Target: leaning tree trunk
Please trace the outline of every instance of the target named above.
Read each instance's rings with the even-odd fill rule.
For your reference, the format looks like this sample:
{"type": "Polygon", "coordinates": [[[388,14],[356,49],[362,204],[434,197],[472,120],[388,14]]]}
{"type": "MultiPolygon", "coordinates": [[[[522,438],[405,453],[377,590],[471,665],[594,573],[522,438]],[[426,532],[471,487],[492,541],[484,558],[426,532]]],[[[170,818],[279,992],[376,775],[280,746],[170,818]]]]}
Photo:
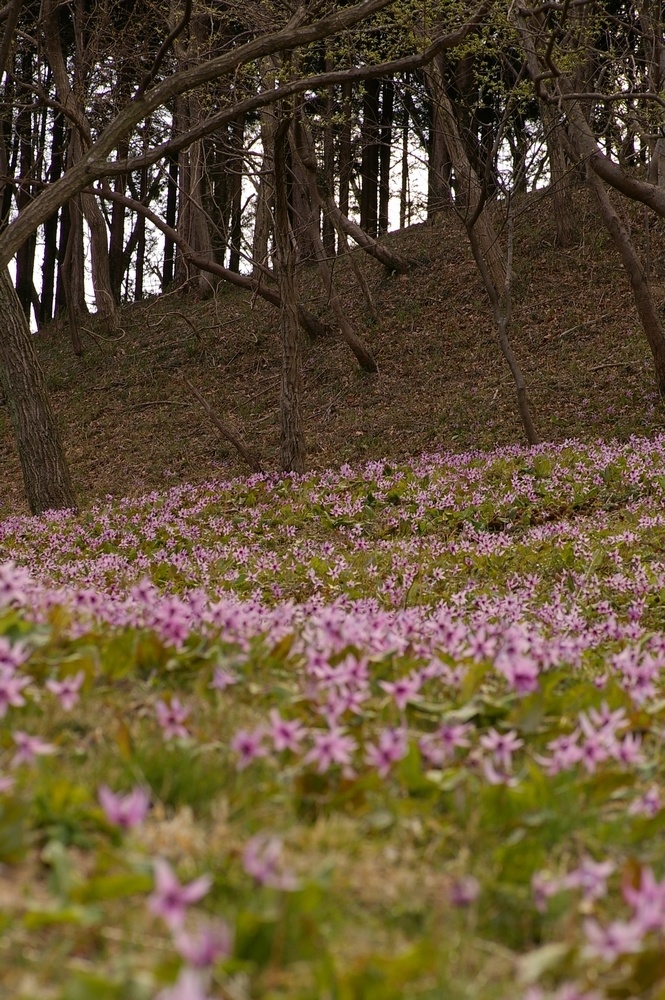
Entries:
{"type": "Polygon", "coordinates": [[[661,397],[665,398],[665,332],[660,317],[659,311],[650,288],[648,278],[626,228],[614,208],[602,180],[596,175],[591,166],[587,164],[587,181],[596,198],[602,219],[620,254],[622,262],[630,281],[636,307],[653,359],[657,385],[661,397]]]}
{"type": "Polygon", "coordinates": [[[55,417],[51,407],[45,380],[25,317],[7,269],[1,269],[0,274],[0,312],[3,328],[0,338],[0,381],[7,399],[23,474],[26,495],[31,513],[38,514],[49,509],[76,509],[76,501],[55,417]]]}

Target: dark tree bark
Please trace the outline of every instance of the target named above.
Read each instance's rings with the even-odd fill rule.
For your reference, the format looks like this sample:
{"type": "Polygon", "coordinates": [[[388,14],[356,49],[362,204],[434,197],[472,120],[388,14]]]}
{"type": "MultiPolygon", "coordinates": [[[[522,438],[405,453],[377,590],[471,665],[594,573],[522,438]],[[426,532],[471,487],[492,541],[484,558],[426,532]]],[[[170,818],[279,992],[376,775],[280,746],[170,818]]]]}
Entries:
{"type": "MultiPolygon", "coordinates": [[[[145,261],[146,251],[146,236],[145,217],[139,214],[136,224],[136,246],[134,301],[142,301],[144,292],[145,261]]],[[[140,175],[139,190],[139,201],[144,202],[147,194],[147,168],[143,168],[140,175]]]]}
{"type": "Polygon", "coordinates": [[[295,136],[294,147],[296,157],[302,165],[307,187],[307,193],[311,208],[309,215],[311,240],[322,279],[328,295],[328,300],[335,315],[343,338],[354,354],[363,370],[375,374],[378,370],[378,366],[370,350],[356,333],[348,320],[334,283],[332,270],[326,258],[326,254],[316,221],[319,213],[319,198],[316,181],[317,173],[317,161],[314,145],[305,125],[301,120],[296,119],[294,128],[295,136]]]}
{"type": "Polygon", "coordinates": [[[0,313],[3,329],[0,338],[0,380],[7,398],[24,480],[26,495],[31,513],[39,514],[48,509],[76,509],[76,501],[55,418],[50,404],[44,376],[35,351],[35,347],[24,314],[7,270],[0,270],[0,313]]]}
{"type": "Polygon", "coordinates": [[[242,232],[242,195],[243,161],[242,157],[244,130],[245,124],[243,115],[232,124],[229,131],[232,145],[236,155],[228,160],[227,167],[229,174],[230,198],[230,246],[229,267],[231,271],[239,272],[240,268],[242,232]]]}
{"type": "MultiPolygon", "coordinates": [[[[125,248],[124,244],[125,228],[125,213],[122,204],[114,203],[111,209],[111,217],[109,233],[109,273],[111,292],[116,304],[120,304],[122,295],[122,286],[125,273],[125,248]]],[[[126,178],[121,175],[115,178],[115,189],[122,194],[126,189],[126,178]]],[[[129,147],[126,141],[118,149],[118,159],[124,159],[128,155],[129,147]]]]}
{"type": "MultiPolygon", "coordinates": [[[[168,178],[167,183],[166,222],[169,227],[175,228],[177,217],[178,187],[178,155],[170,154],[168,158],[168,178]]],[[[162,278],[162,292],[166,291],[174,279],[175,253],[175,242],[166,236],[164,244],[164,260],[162,278]]]]}
{"type": "MultiPolygon", "coordinates": [[[[59,217],[62,213],[55,211],[44,224],[44,253],[42,267],[42,286],[38,321],[39,327],[47,324],[53,317],[53,302],[55,283],[56,267],[58,258],[57,235],[59,217]]],[[[64,161],[64,117],[61,112],[54,116],[52,127],[50,165],[48,174],[49,182],[53,183],[61,177],[64,161]]]]}
{"type": "Polygon", "coordinates": [[[452,203],[451,188],[452,162],[446,139],[446,125],[441,101],[445,95],[442,59],[436,58],[424,71],[425,79],[429,94],[430,119],[428,149],[428,183],[427,218],[432,222],[438,217],[443,209],[452,203]]]}
{"type": "MultiPolygon", "coordinates": [[[[34,176],[34,160],[37,144],[34,132],[33,111],[33,103],[24,96],[20,99],[22,105],[16,117],[15,127],[19,143],[19,172],[20,178],[16,191],[16,202],[18,211],[25,209],[32,199],[30,184],[30,178],[34,176]]],[[[32,293],[36,243],[36,232],[25,241],[16,256],[16,292],[29,322],[32,303],[32,293]]],[[[21,55],[21,73],[23,79],[31,79],[34,73],[34,63],[32,53],[27,49],[21,55]]]]}
{"type": "Polygon", "coordinates": [[[360,226],[371,236],[376,237],[378,232],[378,195],[380,132],[380,119],[379,104],[380,82],[376,80],[367,80],[363,97],[363,117],[361,133],[361,187],[360,210],[360,226]]]}
{"type": "MultiPolygon", "coordinates": [[[[323,170],[329,190],[334,190],[335,176],[335,151],[334,134],[332,119],[335,109],[334,87],[329,86],[326,93],[325,122],[323,132],[323,170]]],[[[324,212],[322,220],[322,239],[326,256],[330,259],[334,258],[336,251],[335,227],[329,216],[324,212]]],[[[326,56],[326,72],[332,71],[333,66],[332,57],[326,56]]]]}
{"type": "MultiPolygon", "coordinates": [[[[551,191],[557,230],[557,243],[564,248],[573,242],[576,228],[573,200],[573,189],[574,181],[572,167],[567,161],[564,148],[562,126],[554,107],[543,97],[538,97],[538,103],[546,137],[551,179],[551,191]]],[[[518,9],[515,19],[522,41],[530,77],[534,82],[539,79],[540,70],[534,42],[525,17],[518,9]]]]}
{"type": "MultiPolygon", "coordinates": [[[[342,122],[339,135],[339,207],[342,214],[347,217],[349,216],[349,204],[350,184],[353,166],[352,140],[351,133],[352,105],[352,97],[353,85],[349,80],[342,84],[342,122]]],[[[329,188],[332,195],[333,189],[329,188]]]]}
{"type": "Polygon", "coordinates": [[[287,168],[288,133],[291,115],[282,108],[274,142],[275,196],[275,260],[281,301],[280,314],[280,324],[282,347],[281,391],[280,396],[280,464],[284,472],[304,473],[306,452],[301,403],[302,342],[299,327],[294,278],[295,257],[289,218],[288,201],[287,168]]]}
{"type": "Polygon", "coordinates": [[[410,185],[409,178],[409,113],[405,106],[404,111],[404,119],[402,127],[401,162],[400,203],[399,225],[400,229],[404,229],[407,224],[407,218],[410,225],[410,218],[409,189],[410,185]]]}
{"type": "Polygon", "coordinates": [[[390,171],[392,143],[392,133],[394,113],[394,82],[391,78],[382,82],[381,93],[380,147],[379,164],[379,210],[378,225],[380,234],[385,234],[389,227],[390,171]]]}
{"type": "Polygon", "coordinates": [[[634,300],[653,359],[657,385],[661,397],[665,398],[665,335],[658,308],[652,295],[647,276],[627,230],[613,207],[608,193],[602,181],[589,165],[587,171],[588,184],[596,197],[602,219],[618,250],[632,287],[634,300]]]}

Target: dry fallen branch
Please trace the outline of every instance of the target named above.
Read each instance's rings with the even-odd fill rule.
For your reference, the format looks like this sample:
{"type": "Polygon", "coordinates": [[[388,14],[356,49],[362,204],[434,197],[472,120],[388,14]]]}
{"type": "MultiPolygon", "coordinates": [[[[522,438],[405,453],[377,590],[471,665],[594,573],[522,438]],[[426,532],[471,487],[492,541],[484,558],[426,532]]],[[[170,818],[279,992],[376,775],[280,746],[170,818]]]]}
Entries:
{"type": "Polygon", "coordinates": [[[253,455],[233,428],[227,423],[221,420],[204,397],[185,375],[181,375],[182,381],[202,406],[208,416],[210,421],[225,439],[229,441],[249,466],[253,472],[263,472],[262,468],[257,457],[253,455]]]}

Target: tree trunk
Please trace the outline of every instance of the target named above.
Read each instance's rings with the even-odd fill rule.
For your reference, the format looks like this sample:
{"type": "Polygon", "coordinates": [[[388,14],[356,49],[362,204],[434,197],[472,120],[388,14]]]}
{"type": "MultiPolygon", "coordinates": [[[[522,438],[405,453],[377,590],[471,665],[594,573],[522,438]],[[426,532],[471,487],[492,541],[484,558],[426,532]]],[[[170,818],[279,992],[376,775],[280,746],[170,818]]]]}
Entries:
{"type": "MultiPolygon", "coordinates": [[[[58,220],[65,213],[56,211],[44,224],[44,253],[42,267],[42,285],[38,323],[40,327],[49,323],[53,316],[55,277],[58,254],[57,242],[58,220]]],[[[52,126],[50,166],[48,174],[49,182],[54,183],[61,175],[63,166],[64,128],[64,116],[58,112],[54,117],[52,126]]]]}
{"type": "MultiPolygon", "coordinates": [[[[123,280],[125,272],[125,249],[124,245],[125,227],[125,215],[124,208],[119,203],[112,203],[109,237],[109,275],[111,292],[114,302],[119,305],[121,301],[123,280]]],[[[114,187],[120,193],[124,193],[126,188],[126,178],[121,175],[115,178],[114,187]]],[[[117,156],[118,160],[126,159],[129,151],[129,144],[124,140],[122,145],[118,149],[117,156]]]]}
{"type": "Polygon", "coordinates": [[[39,514],[48,509],[77,509],[69,472],[55,418],[49,400],[45,379],[36,354],[33,340],[8,272],[5,268],[0,273],[0,314],[3,318],[3,330],[0,339],[0,380],[7,399],[23,473],[26,495],[31,513],[39,514]]]}
{"type": "Polygon", "coordinates": [[[393,120],[394,116],[394,83],[392,79],[383,81],[382,90],[380,133],[379,174],[379,234],[384,234],[388,231],[389,225],[390,177],[393,120]]]}
{"type": "MultiPolygon", "coordinates": [[[[436,71],[433,63],[424,68],[424,76],[429,94],[430,118],[428,150],[429,155],[428,168],[427,219],[433,222],[447,205],[451,205],[451,173],[452,165],[446,141],[446,131],[443,119],[440,100],[444,84],[440,66],[436,71]]],[[[435,64],[440,61],[440,56],[434,60],[435,64]]]]}
{"type": "Polygon", "coordinates": [[[242,230],[242,195],[243,161],[242,157],[244,128],[244,116],[233,122],[229,131],[231,143],[236,154],[227,160],[227,168],[230,174],[230,246],[229,269],[238,273],[240,269],[242,230]]]}
{"type": "Polygon", "coordinates": [[[450,101],[442,86],[439,97],[439,104],[446,133],[447,143],[456,177],[457,206],[467,230],[472,228],[478,241],[478,245],[487,265],[494,286],[498,289],[503,288],[506,277],[506,266],[496,233],[485,204],[485,193],[476,173],[470,162],[467,150],[461,139],[457,120],[450,101]]]}
{"type": "Polygon", "coordinates": [[[280,321],[282,356],[280,405],[280,458],[282,471],[304,473],[305,464],[305,442],[301,408],[302,348],[297,309],[294,278],[295,257],[289,221],[287,177],[287,154],[290,120],[282,109],[279,124],[275,132],[274,153],[275,185],[275,247],[276,267],[281,300],[280,321]]]}
{"type": "Polygon", "coordinates": [[[540,442],[531,414],[526,386],[520,366],[510,344],[509,336],[512,312],[512,271],[513,223],[512,214],[508,216],[508,254],[503,285],[497,285],[486,262],[486,255],[482,250],[479,239],[473,224],[467,224],[467,230],[473,254],[494,311],[500,348],[512,374],[516,389],[518,409],[529,444],[535,445],[540,442]]]}
{"type": "Polygon", "coordinates": [[[317,162],[314,144],[303,122],[296,120],[294,148],[295,154],[303,169],[302,173],[307,184],[307,193],[311,208],[309,215],[310,221],[310,237],[321,276],[328,295],[328,299],[335,315],[343,338],[354,354],[363,370],[372,373],[378,372],[378,366],[370,350],[356,333],[348,320],[334,283],[332,270],[328,262],[316,220],[319,213],[319,199],[316,180],[317,174],[317,162]]]}
{"type": "MultiPolygon", "coordinates": [[[[567,247],[573,242],[576,226],[572,193],[574,181],[571,165],[567,162],[563,145],[562,127],[551,104],[543,98],[538,98],[538,104],[545,131],[550,169],[551,191],[557,230],[557,243],[562,247],[567,247]]],[[[518,10],[514,18],[521,36],[529,73],[532,81],[539,80],[540,70],[534,42],[524,15],[518,10]]]]}
{"type": "Polygon", "coordinates": [[[315,263],[317,259],[317,249],[314,236],[315,230],[318,237],[319,229],[319,209],[318,200],[314,205],[311,201],[308,192],[308,177],[301,161],[297,156],[290,156],[290,168],[289,175],[291,180],[290,189],[290,197],[292,213],[292,229],[296,250],[296,258],[298,262],[308,262],[315,263]]]}
{"type": "MultiPolygon", "coordinates": [[[[90,126],[82,103],[72,88],[63,50],[63,43],[58,20],[58,6],[55,0],[47,0],[44,9],[44,39],[59,101],[67,111],[70,125],[68,152],[68,167],[73,167],[84,158],[83,135],[89,145],[92,140],[90,126]]],[[[82,193],[78,196],[81,209],[90,230],[91,270],[97,311],[101,318],[112,319],[115,315],[115,301],[112,293],[106,225],[103,215],[94,195],[82,193]]],[[[82,80],[85,75],[80,63],[84,49],[82,18],[82,8],[76,6],[74,19],[76,76],[82,80]]]]}
{"type": "MultiPolygon", "coordinates": [[[[351,127],[352,107],[352,92],[353,84],[345,81],[342,85],[342,123],[339,136],[339,205],[341,213],[345,216],[349,217],[349,204],[350,184],[353,165],[351,127]]],[[[330,187],[331,197],[335,191],[330,187]]]]}
{"type": "MultiPolygon", "coordinates": [[[[32,200],[29,179],[34,176],[34,157],[37,144],[33,126],[33,103],[25,97],[15,121],[15,126],[20,146],[19,171],[20,181],[17,187],[16,196],[17,208],[20,213],[32,200]]],[[[16,293],[29,323],[32,303],[32,290],[36,243],[36,233],[33,233],[25,242],[16,255],[16,293]]],[[[21,72],[24,79],[31,79],[34,73],[32,53],[26,50],[21,57],[21,72]]]]}
{"type": "MultiPolygon", "coordinates": [[[[262,154],[262,159],[256,205],[252,250],[252,255],[254,262],[253,277],[260,278],[261,268],[268,266],[270,234],[272,229],[272,212],[274,196],[274,177],[273,150],[275,126],[275,110],[268,106],[259,111],[262,154]]],[[[265,59],[262,64],[262,83],[265,90],[272,90],[275,86],[275,70],[272,60],[265,59]]]]}
{"type": "MultiPolygon", "coordinates": [[[[166,222],[169,227],[175,228],[177,219],[178,185],[178,156],[171,153],[168,157],[168,171],[166,213],[166,222]]],[[[163,293],[167,290],[174,278],[175,252],[175,243],[170,239],[165,237],[164,248],[164,258],[161,287],[163,293]]]]}
{"type": "Polygon", "coordinates": [[[604,224],[609,232],[620,255],[631,284],[636,308],[653,357],[657,386],[661,397],[665,398],[665,332],[662,325],[658,309],[653,297],[646,274],[626,228],[613,207],[608,193],[602,181],[588,164],[587,166],[587,181],[596,198],[604,224]]]}
{"type": "MultiPolygon", "coordinates": [[[[334,86],[329,86],[326,92],[326,99],[325,120],[323,134],[323,170],[329,190],[334,190],[335,178],[335,153],[334,134],[332,121],[335,111],[334,86]]],[[[327,259],[334,259],[336,252],[335,226],[329,216],[324,211],[322,223],[322,239],[327,259]]],[[[332,72],[334,65],[332,58],[327,54],[325,64],[326,72],[332,72]]]]}
{"type": "Polygon", "coordinates": [[[376,80],[367,80],[364,85],[363,108],[363,118],[361,134],[361,187],[360,210],[360,225],[371,237],[376,237],[378,232],[378,214],[377,207],[378,191],[380,126],[379,103],[380,82],[376,80]]]}

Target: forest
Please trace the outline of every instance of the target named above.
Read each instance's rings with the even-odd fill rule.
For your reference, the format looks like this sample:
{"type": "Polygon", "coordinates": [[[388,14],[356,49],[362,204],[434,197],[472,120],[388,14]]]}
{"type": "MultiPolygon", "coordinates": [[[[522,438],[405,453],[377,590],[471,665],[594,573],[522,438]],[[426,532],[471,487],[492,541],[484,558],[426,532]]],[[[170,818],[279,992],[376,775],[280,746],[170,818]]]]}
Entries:
{"type": "Polygon", "coordinates": [[[9,0],[0,13],[0,995],[19,1000],[658,1000],[665,996],[665,310],[665,18],[655,0],[263,0],[223,1],[9,0]]]}
{"type": "MultiPolygon", "coordinates": [[[[370,0],[362,4],[254,5],[174,5],[167,14],[162,4],[12,2],[3,7],[0,249],[4,268],[2,300],[5,329],[0,370],[31,512],[77,506],[68,463],[30,331],[65,319],[74,356],[83,353],[81,326],[90,309],[111,338],[125,304],[164,293],[213,298],[228,283],[273,306],[279,327],[281,364],[279,469],[301,473],[307,463],[302,393],[303,342],[308,338],[339,336],[365,373],[379,369],[363,323],[350,321],[343,293],[357,284],[372,322],[382,322],[359,260],[367,254],[393,275],[405,277],[403,292],[419,285],[423,264],[383,238],[389,230],[455,213],[460,251],[470,247],[483,285],[501,362],[510,373],[524,436],[532,444],[539,440],[519,359],[510,342],[514,299],[514,205],[529,192],[546,191],[551,204],[552,242],[564,251],[579,238],[574,192],[584,185],[626,273],[660,393],[665,385],[665,341],[657,297],[650,286],[654,259],[649,233],[665,210],[662,81],[665,65],[661,12],[657,4],[570,2],[535,5],[454,2],[426,5],[370,0]],[[319,294],[308,306],[302,280],[311,290],[315,275],[319,294]],[[347,258],[351,269],[340,286],[338,263],[347,258]],[[636,223],[630,214],[637,203],[645,213],[636,223]]],[[[216,425],[241,450],[246,446],[219,416],[216,425]]]]}

